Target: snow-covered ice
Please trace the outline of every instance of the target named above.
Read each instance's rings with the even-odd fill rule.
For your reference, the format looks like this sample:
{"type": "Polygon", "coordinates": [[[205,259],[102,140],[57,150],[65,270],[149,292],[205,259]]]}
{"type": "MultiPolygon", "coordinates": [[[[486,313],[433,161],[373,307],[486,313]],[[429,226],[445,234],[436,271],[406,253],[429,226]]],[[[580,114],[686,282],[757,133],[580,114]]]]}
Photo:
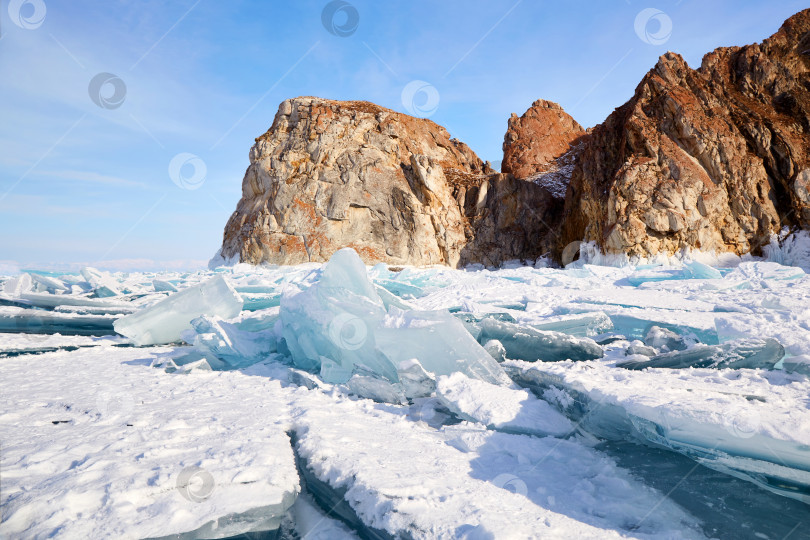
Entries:
{"type": "Polygon", "coordinates": [[[804,261],[791,250],[771,254],[771,260],[725,260],[725,266],[689,259],[610,267],[587,264],[587,255],[568,269],[508,265],[501,270],[365,267],[351,251],[340,252],[330,264],[259,268],[241,265],[194,273],[109,273],[87,268],[76,274],[25,273],[0,279],[1,537],[221,538],[277,529],[281,538],[810,538],[810,277],[802,269],[772,262],[804,261]]]}

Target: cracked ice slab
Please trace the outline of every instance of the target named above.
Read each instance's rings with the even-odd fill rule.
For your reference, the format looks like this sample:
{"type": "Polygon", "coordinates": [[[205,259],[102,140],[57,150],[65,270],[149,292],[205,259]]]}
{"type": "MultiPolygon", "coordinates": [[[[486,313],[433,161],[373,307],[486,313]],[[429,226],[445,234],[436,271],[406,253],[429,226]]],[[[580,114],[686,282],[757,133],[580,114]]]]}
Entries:
{"type": "Polygon", "coordinates": [[[49,366],[31,377],[31,357],[7,358],[0,365],[0,379],[5,383],[0,398],[0,428],[3,434],[3,450],[0,460],[3,476],[1,537],[13,538],[44,538],[56,535],[68,538],[141,538],[183,534],[182,538],[218,538],[274,528],[300,491],[294,458],[284,423],[286,407],[285,392],[278,381],[231,372],[170,375],[149,365],[171,348],[116,349],[114,356],[105,348],[49,353],[36,357],[37,363],[49,366]],[[237,386],[244,396],[229,400],[237,386]]]}
{"type": "Polygon", "coordinates": [[[775,493],[810,503],[810,413],[807,402],[810,380],[806,376],[779,371],[691,369],[687,371],[660,369],[633,371],[618,369],[596,362],[548,364],[532,364],[510,361],[508,365],[513,379],[556,403],[572,420],[581,422],[582,427],[603,438],[643,441],[679,452],[707,466],[752,482],[775,493]]]}
{"type": "Polygon", "coordinates": [[[563,415],[548,403],[537,398],[527,390],[495,385],[467,378],[461,372],[439,378],[437,386],[437,395],[442,403],[451,411],[466,420],[479,423],[496,430],[513,433],[519,433],[542,436],[562,436],[571,434],[575,429],[574,425],[563,415]]]}
{"type": "Polygon", "coordinates": [[[695,521],[658,492],[645,487],[601,453],[576,442],[547,437],[541,438],[488,431],[481,426],[466,424],[446,426],[437,431],[407,415],[409,410],[360,400],[341,399],[300,389],[298,393],[310,395],[292,408],[297,453],[305,473],[318,481],[307,486],[331,509],[343,499],[363,526],[376,532],[375,538],[433,539],[438,538],[702,538],[695,521]]]}

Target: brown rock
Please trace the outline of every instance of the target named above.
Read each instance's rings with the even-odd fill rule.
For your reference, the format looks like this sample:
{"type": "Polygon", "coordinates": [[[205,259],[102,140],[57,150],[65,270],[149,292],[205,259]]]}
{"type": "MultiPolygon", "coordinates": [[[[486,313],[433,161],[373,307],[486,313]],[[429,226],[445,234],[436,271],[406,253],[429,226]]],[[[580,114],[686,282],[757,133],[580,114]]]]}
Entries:
{"type": "Polygon", "coordinates": [[[410,117],[366,102],[341,102],[315,98],[296,98],[282,103],[271,128],[255,142],[243,183],[243,195],[226,226],[221,256],[249,263],[291,264],[326,261],[338,248],[353,247],[367,263],[456,265],[485,260],[495,263],[536,251],[522,226],[525,204],[536,204],[542,190],[536,187],[513,186],[514,179],[496,175],[464,144],[450,137],[445,129],[428,120],[410,117]],[[495,228],[508,225],[510,231],[502,238],[495,228]],[[482,234],[476,242],[476,226],[482,234]]]}
{"type": "Polygon", "coordinates": [[[556,103],[544,100],[538,100],[520,117],[513,113],[508,122],[508,128],[504,138],[503,151],[502,171],[523,179],[548,170],[556,160],[565,154],[579,142],[586,131],[556,103]]]}
{"type": "Polygon", "coordinates": [[[641,82],[631,100],[613,113],[587,137],[572,174],[557,252],[571,240],[594,240],[607,252],[646,256],[662,252],[671,254],[685,247],[756,254],[771,235],[784,227],[810,228],[810,203],[808,195],[810,152],[810,9],[791,17],[776,34],[761,44],[719,49],[705,56],[699,70],[690,69],[679,55],[667,52],[641,82]]]}

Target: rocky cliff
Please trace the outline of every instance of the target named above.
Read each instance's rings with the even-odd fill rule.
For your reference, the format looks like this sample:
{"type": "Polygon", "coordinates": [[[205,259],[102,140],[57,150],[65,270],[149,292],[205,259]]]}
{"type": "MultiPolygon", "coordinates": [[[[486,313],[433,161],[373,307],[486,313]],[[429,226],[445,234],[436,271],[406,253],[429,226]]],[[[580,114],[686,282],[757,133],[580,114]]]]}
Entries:
{"type": "Polygon", "coordinates": [[[326,261],[338,248],[353,247],[369,265],[378,262],[421,265],[434,264],[456,265],[482,261],[492,264],[538,251],[531,243],[536,220],[527,215],[527,205],[543,204],[545,190],[495,173],[461,142],[451,138],[445,129],[429,120],[415,118],[364,102],[343,102],[307,97],[283,101],[271,128],[254,143],[242,187],[242,197],[225,230],[221,256],[251,263],[291,264],[326,261]]]}
{"type": "Polygon", "coordinates": [[[539,99],[522,117],[511,116],[504,142],[503,174],[496,174],[467,147],[431,121],[411,117],[365,102],[341,102],[315,98],[296,98],[282,103],[271,128],[255,141],[243,183],[243,196],[226,227],[221,255],[246,262],[287,264],[324,261],[341,247],[354,247],[367,263],[462,265],[477,262],[494,265],[509,259],[532,260],[547,253],[559,259],[564,247],[577,240],[595,241],[604,252],[643,256],[674,253],[684,248],[757,254],[772,234],[786,227],[810,229],[810,9],[789,18],[775,35],[760,44],[719,49],[705,56],[699,69],[691,69],[678,54],[667,53],[643,79],[631,99],[595,128],[586,131],[557,104],[539,99]]]}
{"type": "Polygon", "coordinates": [[[699,70],[691,69],[678,54],[666,53],[640,83],[632,99],[612,114],[586,137],[571,175],[557,250],[572,240],[593,240],[606,252],[645,256],[661,252],[672,253],[685,247],[736,253],[758,252],[770,235],[784,227],[810,227],[810,199],[808,193],[810,170],[810,9],[789,18],[777,33],[761,44],[718,49],[705,56],[699,70]]]}
{"type": "Polygon", "coordinates": [[[242,187],[243,195],[225,230],[222,254],[226,259],[237,255],[242,262],[288,264],[325,261],[341,247],[353,247],[369,263],[384,261],[393,263],[457,265],[465,240],[464,222],[452,188],[466,184],[477,185],[486,174],[485,164],[464,144],[450,138],[446,130],[428,120],[417,119],[365,102],[342,102],[313,98],[298,98],[282,102],[271,128],[254,142],[242,187]]]}

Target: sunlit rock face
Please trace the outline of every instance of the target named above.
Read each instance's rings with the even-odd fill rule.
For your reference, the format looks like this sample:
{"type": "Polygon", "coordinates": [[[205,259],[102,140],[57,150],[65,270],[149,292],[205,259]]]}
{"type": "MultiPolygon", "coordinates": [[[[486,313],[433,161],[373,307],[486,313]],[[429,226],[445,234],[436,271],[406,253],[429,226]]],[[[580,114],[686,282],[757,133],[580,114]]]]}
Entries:
{"type": "Polygon", "coordinates": [[[590,132],[571,176],[559,249],[568,242],[583,239],[597,242],[604,251],[644,256],[661,252],[672,253],[684,247],[725,252],[757,254],[772,234],[785,227],[810,228],[810,199],[807,194],[810,162],[810,9],[789,18],[777,33],[760,44],[718,49],[706,55],[699,70],[691,69],[679,55],[667,52],[643,79],[631,99],[590,132]]]}
{"type": "Polygon", "coordinates": [[[548,224],[560,221],[547,215],[550,210],[560,214],[563,206],[544,186],[496,173],[463,143],[450,137],[446,129],[428,120],[411,117],[365,102],[344,102],[313,98],[296,98],[282,103],[271,128],[257,140],[250,153],[250,164],[243,181],[243,195],[226,227],[221,255],[228,259],[251,263],[293,264],[325,261],[340,248],[353,247],[367,265],[376,263],[459,266],[471,263],[494,265],[513,259],[533,260],[544,254],[548,224]]]}
{"type": "Polygon", "coordinates": [[[296,98],[282,103],[271,128],[253,145],[239,205],[226,226],[221,254],[225,259],[253,263],[293,264],[325,261],[340,248],[353,247],[366,263],[461,266],[471,263],[494,265],[513,259],[530,261],[547,254],[559,260],[565,247],[575,241],[593,241],[605,253],[647,257],[690,249],[758,255],[774,234],[786,228],[810,228],[810,9],[789,18],[778,32],[760,44],[718,49],[705,56],[699,69],[691,69],[679,55],[667,52],[641,81],[633,97],[599,125],[586,131],[556,103],[539,100],[521,117],[511,116],[504,142],[503,174],[496,174],[464,144],[450,137],[446,129],[428,120],[410,117],[366,102],[343,102],[314,98],[296,98]]]}
{"type": "Polygon", "coordinates": [[[414,118],[365,102],[343,102],[314,98],[296,98],[282,103],[271,128],[257,140],[250,152],[250,164],[243,182],[243,196],[226,227],[222,255],[227,258],[238,256],[242,262],[288,264],[326,261],[338,248],[353,247],[367,263],[386,262],[393,263],[457,265],[466,240],[463,213],[454,195],[468,185],[477,186],[492,172],[466,145],[450,137],[446,130],[429,120],[414,118]]]}

